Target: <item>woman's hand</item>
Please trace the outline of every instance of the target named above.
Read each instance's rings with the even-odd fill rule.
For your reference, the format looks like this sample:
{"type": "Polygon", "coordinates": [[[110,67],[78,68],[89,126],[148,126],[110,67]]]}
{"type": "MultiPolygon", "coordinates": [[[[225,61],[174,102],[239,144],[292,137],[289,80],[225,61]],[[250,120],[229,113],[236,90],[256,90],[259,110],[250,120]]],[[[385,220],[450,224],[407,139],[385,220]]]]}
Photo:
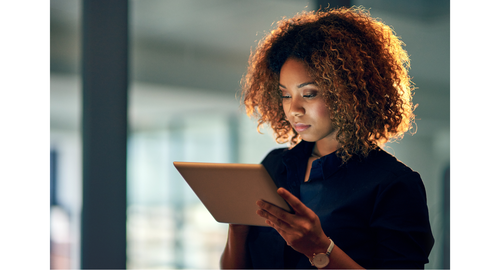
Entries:
{"type": "Polygon", "coordinates": [[[258,215],[266,219],[266,223],[275,229],[292,248],[312,259],[314,253],[325,253],[330,243],[330,241],[323,231],[321,225],[319,218],[312,210],[307,207],[296,197],[284,188],[279,188],[278,193],[282,198],[286,200],[295,211],[295,214],[291,214],[276,206],[261,200],[256,203],[261,208],[257,212],[258,215]]]}

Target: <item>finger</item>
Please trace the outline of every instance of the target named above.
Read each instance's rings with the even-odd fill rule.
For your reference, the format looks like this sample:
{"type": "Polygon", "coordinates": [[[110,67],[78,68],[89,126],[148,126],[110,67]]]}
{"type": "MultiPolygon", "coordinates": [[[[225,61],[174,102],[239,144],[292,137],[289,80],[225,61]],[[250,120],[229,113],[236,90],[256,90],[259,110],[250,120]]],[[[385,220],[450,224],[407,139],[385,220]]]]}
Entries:
{"type": "Polygon", "coordinates": [[[258,215],[264,218],[266,218],[266,223],[280,232],[281,231],[289,231],[291,228],[290,223],[289,225],[286,221],[282,220],[268,212],[265,210],[261,209],[257,211],[258,215]]]}
{"type": "Polygon", "coordinates": [[[293,217],[293,215],[284,210],[279,207],[278,207],[271,203],[261,200],[257,202],[257,205],[262,209],[279,219],[289,222],[293,217]]]}
{"type": "Polygon", "coordinates": [[[314,216],[314,212],[306,206],[295,196],[287,190],[284,188],[280,187],[277,192],[283,199],[287,201],[297,214],[311,218],[314,216]]]}
{"type": "Polygon", "coordinates": [[[269,220],[264,221],[271,227],[275,229],[282,237],[286,242],[289,247],[290,245],[287,239],[288,237],[288,233],[269,220]]]}

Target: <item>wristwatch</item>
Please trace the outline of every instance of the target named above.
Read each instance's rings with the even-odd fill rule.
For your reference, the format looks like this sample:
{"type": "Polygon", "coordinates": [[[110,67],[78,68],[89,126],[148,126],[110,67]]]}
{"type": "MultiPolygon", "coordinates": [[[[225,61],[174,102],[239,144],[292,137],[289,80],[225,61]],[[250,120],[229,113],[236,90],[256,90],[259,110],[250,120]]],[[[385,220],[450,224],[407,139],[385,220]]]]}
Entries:
{"type": "Polygon", "coordinates": [[[313,257],[312,261],[310,260],[311,265],[316,267],[318,268],[322,268],[326,267],[329,263],[329,256],[334,247],[334,243],[329,237],[330,243],[326,253],[318,253],[320,254],[313,253],[313,257]]]}

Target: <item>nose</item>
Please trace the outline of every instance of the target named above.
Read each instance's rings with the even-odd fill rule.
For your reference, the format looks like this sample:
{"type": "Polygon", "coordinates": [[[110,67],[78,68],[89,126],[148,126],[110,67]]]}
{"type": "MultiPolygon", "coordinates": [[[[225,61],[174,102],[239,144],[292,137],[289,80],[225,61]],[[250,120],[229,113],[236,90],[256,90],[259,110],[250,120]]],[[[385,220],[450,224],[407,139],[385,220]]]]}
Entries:
{"type": "Polygon", "coordinates": [[[300,98],[292,98],[291,103],[290,101],[289,114],[291,114],[293,116],[301,116],[305,114],[305,109],[300,98]]]}

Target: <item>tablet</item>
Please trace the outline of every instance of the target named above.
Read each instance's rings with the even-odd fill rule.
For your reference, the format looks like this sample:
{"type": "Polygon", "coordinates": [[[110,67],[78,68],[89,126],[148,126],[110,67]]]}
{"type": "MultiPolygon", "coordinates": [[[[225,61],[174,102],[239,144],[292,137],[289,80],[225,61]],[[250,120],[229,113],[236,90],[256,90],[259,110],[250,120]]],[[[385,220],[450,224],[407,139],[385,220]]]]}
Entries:
{"type": "Polygon", "coordinates": [[[256,212],[259,208],[255,203],[259,200],[264,200],[273,204],[289,212],[290,208],[284,199],[278,195],[277,188],[272,179],[262,164],[209,163],[187,162],[172,162],[181,175],[211,214],[215,220],[221,223],[227,223],[260,226],[269,226],[265,223],[265,219],[257,215],[256,212]]]}

